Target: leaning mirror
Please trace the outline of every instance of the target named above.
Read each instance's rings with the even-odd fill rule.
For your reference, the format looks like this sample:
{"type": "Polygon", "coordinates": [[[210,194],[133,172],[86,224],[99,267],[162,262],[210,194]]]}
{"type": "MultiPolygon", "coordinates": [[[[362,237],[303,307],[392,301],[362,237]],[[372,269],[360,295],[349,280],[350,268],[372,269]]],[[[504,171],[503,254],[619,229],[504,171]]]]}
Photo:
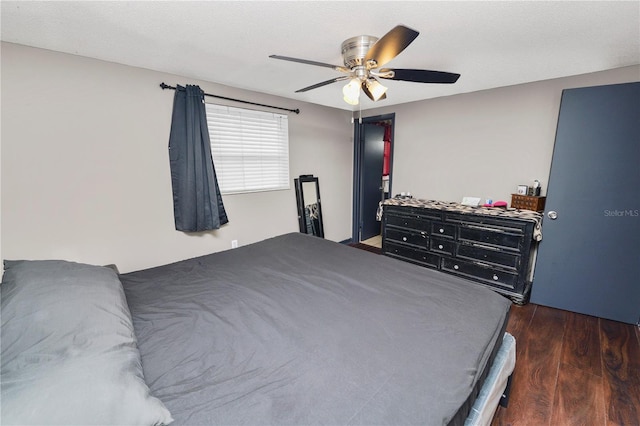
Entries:
{"type": "Polygon", "coordinates": [[[322,216],[321,203],[318,178],[311,175],[302,175],[294,179],[300,232],[324,238],[324,233],[322,216]]]}

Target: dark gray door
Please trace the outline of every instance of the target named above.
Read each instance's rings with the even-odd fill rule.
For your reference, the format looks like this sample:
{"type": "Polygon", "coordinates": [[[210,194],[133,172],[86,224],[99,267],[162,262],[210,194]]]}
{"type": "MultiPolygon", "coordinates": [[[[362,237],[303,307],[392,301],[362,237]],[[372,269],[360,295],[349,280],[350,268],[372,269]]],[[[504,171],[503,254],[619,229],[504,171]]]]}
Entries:
{"type": "Polygon", "coordinates": [[[640,319],[640,83],[614,85],[564,90],[562,97],[549,183],[543,227],[543,239],[540,245],[532,291],[531,301],[535,303],[609,319],[635,324],[640,319]]]}
{"type": "Polygon", "coordinates": [[[362,145],[363,149],[362,166],[361,195],[361,240],[365,240],[380,234],[381,228],[381,222],[376,220],[376,215],[379,203],[382,199],[382,181],[384,154],[384,127],[378,125],[365,123],[363,126],[362,138],[363,137],[362,145]]]}

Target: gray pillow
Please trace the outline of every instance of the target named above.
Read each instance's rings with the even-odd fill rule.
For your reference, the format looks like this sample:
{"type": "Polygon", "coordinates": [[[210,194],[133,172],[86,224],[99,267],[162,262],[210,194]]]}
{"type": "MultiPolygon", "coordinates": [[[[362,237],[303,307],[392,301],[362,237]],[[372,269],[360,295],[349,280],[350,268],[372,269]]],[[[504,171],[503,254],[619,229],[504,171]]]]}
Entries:
{"type": "Polygon", "coordinates": [[[1,398],[2,408],[0,420],[3,425],[53,425],[156,425],[167,424],[173,421],[169,412],[159,399],[151,396],[143,377],[140,358],[130,314],[122,286],[115,272],[109,268],[62,261],[5,261],[5,270],[0,288],[1,302],[1,398]]]}

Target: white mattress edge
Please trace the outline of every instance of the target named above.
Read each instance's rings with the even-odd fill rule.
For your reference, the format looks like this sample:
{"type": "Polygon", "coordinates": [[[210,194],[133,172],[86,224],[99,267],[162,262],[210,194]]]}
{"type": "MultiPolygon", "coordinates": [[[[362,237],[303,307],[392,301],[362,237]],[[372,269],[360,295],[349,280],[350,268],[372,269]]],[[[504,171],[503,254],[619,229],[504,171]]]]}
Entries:
{"type": "Polygon", "coordinates": [[[496,411],[507,384],[508,379],[515,367],[516,357],[516,342],[514,337],[510,333],[505,333],[503,337],[503,341],[501,346],[497,353],[493,364],[467,419],[464,424],[466,426],[485,426],[490,424],[496,411]]]}

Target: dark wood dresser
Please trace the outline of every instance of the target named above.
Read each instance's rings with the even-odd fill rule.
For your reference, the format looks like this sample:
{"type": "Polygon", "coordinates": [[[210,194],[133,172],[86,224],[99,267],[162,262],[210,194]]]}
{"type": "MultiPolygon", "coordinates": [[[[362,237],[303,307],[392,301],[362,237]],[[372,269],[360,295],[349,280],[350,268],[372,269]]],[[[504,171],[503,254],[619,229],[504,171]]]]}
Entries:
{"type": "Polygon", "coordinates": [[[489,288],[511,298],[515,303],[524,304],[528,302],[533,275],[537,245],[541,238],[541,214],[533,211],[510,209],[468,207],[460,204],[418,199],[388,199],[383,204],[383,253],[388,256],[462,277],[489,288]]]}

